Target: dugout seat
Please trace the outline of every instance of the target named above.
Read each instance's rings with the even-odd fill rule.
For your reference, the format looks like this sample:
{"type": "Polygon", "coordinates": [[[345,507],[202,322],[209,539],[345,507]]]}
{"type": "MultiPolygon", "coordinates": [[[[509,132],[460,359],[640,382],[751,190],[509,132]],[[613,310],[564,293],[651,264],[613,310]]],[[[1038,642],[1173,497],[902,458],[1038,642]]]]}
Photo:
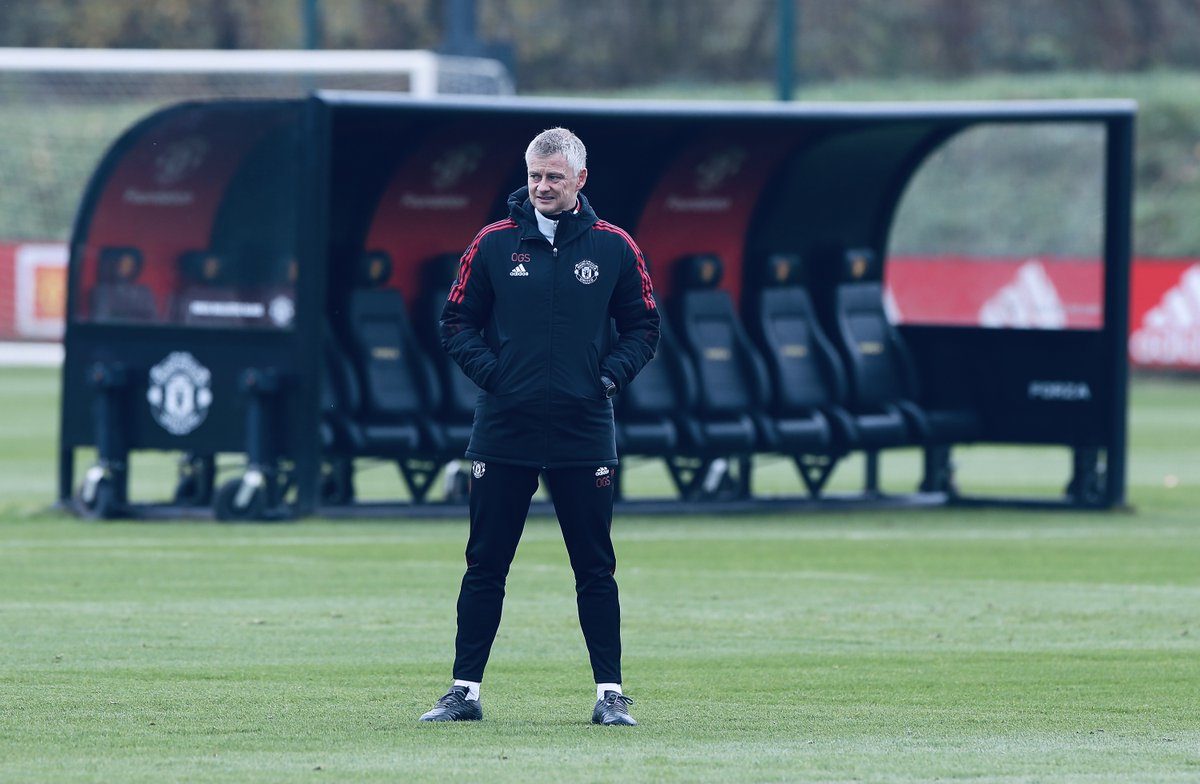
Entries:
{"type": "Polygon", "coordinates": [[[433,367],[420,348],[408,318],[404,299],[397,290],[385,286],[392,272],[392,262],[385,252],[363,253],[358,262],[354,288],[350,291],[345,325],[346,347],[356,373],[361,400],[347,400],[346,434],[355,456],[372,456],[396,460],[415,500],[423,501],[439,465],[439,458],[447,452],[445,430],[430,418],[440,393],[433,367]]]}
{"type": "Polygon", "coordinates": [[[444,254],[429,259],[422,267],[422,292],[417,304],[417,317],[414,327],[417,336],[435,368],[441,391],[436,410],[438,419],[444,426],[450,451],[460,458],[467,448],[480,389],[459,367],[441,345],[439,326],[442,311],[458,271],[459,259],[458,254],[444,254]]]}
{"type": "Polygon", "coordinates": [[[229,255],[205,250],[192,250],[181,254],[178,261],[179,284],[173,306],[175,322],[180,324],[225,327],[243,326],[246,319],[237,312],[241,299],[235,276],[235,265],[229,255]]]}
{"type": "Polygon", "coordinates": [[[692,407],[696,395],[694,374],[666,321],[660,319],[660,338],[655,355],[639,373],[630,385],[617,396],[615,403],[617,445],[619,453],[658,457],[671,455],[678,451],[680,439],[676,419],[692,407]]]}
{"type": "Polygon", "coordinates": [[[144,265],[144,256],[137,247],[106,247],[100,249],[97,265],[97,281],[89,294],[89,308],[93,319],[97,321],[155,321],[158,317],[158,308],[153,292],[145,285],[137,282],[144,265]]]}
{"type": "Polygon", "coordinates": [[[811,495],[818,496],[834,467],[847,448],[849,414],[841,405],[846,393],[846,376],[835,350],[822,329],[807,289],[807,273],[801,258],[794,254],[771,254],[761,260],[758,271],[760,286],[747,295],[747,325],[766,364],[770,386],[770,404],[760,420],[761,450],[791,455],[811,495]]]}
{"type": "Polygon", "coordinates": [[[697,473],[700,466],[696,458],[681,454],[681,431],[697,428],[690,415],[696,399],[696,382],[694,369],[677,340],[667,318],[660,318],[658,346],[654,356],[627,387],[618,394],[614,401],[616,440],[619,455],[661,458],[666,462],[678,492],[685,496],[693,491],[693,483],[704,478],[697,473]]]}
{"type": "MultiPolygon", "coordinates": [[[[754,422],[768,403],[769,387],[765,366],[737,316],[730,295],[717,287],[722,275],[722,261],[715,255],[697,255],[678,260],[675,265],[675,294],[669,306],[677,333],[696,374],[696,396],[688,417],[681,422],[681,451],[698,457],[710,466],[714,460],[735,456],[740,470],[735,495],[748,498],[750,459],[760,439],[754,422]]],[[[692,486],[693,496],[699,488],[692,486]]]]}
{"type": "Polygon", "coordinates": [[[918,405],[918,381],[913,361],[899,332],[888,319],[883,302],[882,270],[874,251],[867,249],[848,250],[841,261],[840,278],[834,290],[834,310],[840,347],[846,366],[849,383],[849,400],[856,430],[853,440],[858,447],[869,450],[908,443],[925,447],[925,474],[920,488],[924,491],[953,491],[949,452],[950,444],[974,441],[982,429],[978,412],[968,408],[928,409],[918,405]]]}

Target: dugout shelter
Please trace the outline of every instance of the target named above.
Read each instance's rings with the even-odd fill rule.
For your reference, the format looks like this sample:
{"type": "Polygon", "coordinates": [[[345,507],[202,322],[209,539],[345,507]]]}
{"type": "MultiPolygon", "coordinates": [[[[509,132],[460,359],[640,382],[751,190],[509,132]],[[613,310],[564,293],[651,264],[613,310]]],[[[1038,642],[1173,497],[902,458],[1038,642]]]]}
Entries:
{"type": "Polygon", "coordinates": [[[1135,105],[1125,101],[920,104],[651,103],[514,99],[422,99],[379,93],[317,92],[309,100],[186,103],[155,113],[129,129],[101,160],[81,202],[71,242],[59,468],[59,499],[98,516],[209,513],[224,517],[285,517],[354,508],[354,463],[363,457],[397,462],[410,503],[366,509],[377,514],[458,506],[426,503],[436,478],[463,452],[475,390],[437,349],[434,323],[462,250],[481,226],[503,216],[505,196],[524,182],[523,146],[542,128],[565,124],[585,139],[591,175],[585,192],[603,218],[630,230],[648,261],[665,327],[661,353],[616,403],[620,451],[667,462],[676,494],[647,504],[656,509],[809,507],[847,500],[822,492],[830,474],[848,454],[865,455],[863,487],[848,498],[874,504],[972,502],[955,487],[950,449],[961,444],[1053,445],[1067,448],[1071,465],[1056,505],[1110,507],[1124,504],[1132,161],[1135,105]],[[129,455],[144,449],[182,454],[173,501],[148,505],[129,502],[129,455]],[[950,318],[926,304],[956,299],[965,280],[996,275],[999,263],[1021,263],[1020,274],[972,318],[950,318]],[[879,491],[879,453],[891,448],[919,448],[925,456],[920,487],[902,496],[879,491]],[[753,458],[770,453],[794,462],[799,476],[793,496],[764,498],[751,484],[753,458]],[[214,488],[217,454],[246,456],[237,477],[214,488]],[[1066,274],[1088,304],[1064,308],[1053,282],[1066,274]],[[75,452],[94,447],[97,459],[76,484],[75,452]]]}

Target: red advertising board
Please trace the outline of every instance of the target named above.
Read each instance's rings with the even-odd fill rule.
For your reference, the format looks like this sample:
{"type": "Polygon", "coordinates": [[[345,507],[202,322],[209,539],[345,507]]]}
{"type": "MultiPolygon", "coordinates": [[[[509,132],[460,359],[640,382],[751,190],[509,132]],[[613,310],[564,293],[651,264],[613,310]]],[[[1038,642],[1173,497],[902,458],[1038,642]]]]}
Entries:
{"type": "Polygon", "coordinates": [[[1131,360],[1136,366],[1172,369],[1181,368],[1200,370],[1200,259],[1146,259],[1135,263],[1131,300],[1131,332],[1129,346],[1131,360]]]}
{"type": "MultiPolygon", "coordinates": [[[[891,257],[886,270],[887,303],[894,320],[900,323],[1059,329],[1093,329],[1102,325],[1103,269],[1099,260],[1062,258],[986,259],[947,256],[934,258],[891,257]]],[[[1134,262],[1131,286],[1129,351],[1132,365],[1142,368],[1200,371],[1200,258],[1157,259],[1141,257],[1134,262]]]]}
{"type": "Polygon", "coordinates": [[[31,340],[56,340],[62,337],[65,320],[67,246],[60,243],[37,243],[15,244],[0,243],[0,340],[22,339],[31,340]]]}
{"type": "Polygon", "coordinates": [[[1059,329],[1094,329],[1102,326],[1103,268],[1100,259],[1052,258],[982,258],[955,256],[913,258],[889,257],[885,273],[891,315],[897,323],[1059,329]]]}

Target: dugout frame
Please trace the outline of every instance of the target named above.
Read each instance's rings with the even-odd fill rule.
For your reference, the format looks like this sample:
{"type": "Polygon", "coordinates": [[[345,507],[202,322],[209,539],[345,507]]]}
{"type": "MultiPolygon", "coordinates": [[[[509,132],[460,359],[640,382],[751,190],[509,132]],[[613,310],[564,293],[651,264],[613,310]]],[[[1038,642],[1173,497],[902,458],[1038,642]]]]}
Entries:
{"type": "MultiPolygon", "coordinates": [[[[926,389],[962,389],[962,370],[939,365],[934,356],[985,357],[965,371],[986,422],[982,442],[1063,445],[1075,451],[1075,466],[1094,486],[1090,492],[1047,505],[1113,508],[1125,505],[1128,377],[1126,346],[1131,248],[1132,165],[1136,106],[1132,101],[811,104],[626,102],[548,99],[418,99],[402,95],[324,91],[300,101],[228,101],[183,104],[154,113],[128,130],[101,160],[82,198],[71,240],[60,431],[58,500],[68,506],[74,497],[74,450],[94,446],[100,455],[87,481],[111,480],[111,514],[165,516],[196,513],[170,505],[134,506],[126,504],[127,457],[134,450],[245,453],[251,466],[283,463],[295,491],[289,501],[269,494],[261,513],[297,517],[317,512],[321,465],[319,355],[323,326],[348,284],[350,259],[367,248],[380,203],[400,170],[429,186],[450,145],[477,144],[474,161],[457,163],[465,190],[432,186],[412,198],[466,199],[471,213],[454,220],[410,223],[407,232],[374,227],[411,254],[396,253],[396,285],[411,297],[419,258],[463,248],[475,228],[500,216],[504,197],[523,180],[520,153],[526,140],[545,127],[567,124],[589,144],[589,194],[607,220],[629,227],[648,254],[659,297],[670,297],[671,262],[693,251],[725,254],[727,289],[736,302],[749,273],[744,261],[768,249],[799,253],[817,263],[816,292],[833,285],[831,247],[869,247],[886,260],[890,226],[904,189],[931,154],[961,131],[983,124],[1084,123],[1104,128],[1103,323],[1095,330],[990,330],[972,327],[902,326],[926,389]],[[128,199],[137,178],[161,177],[163,151],[200,127],[231,140],[248,118],[273,116],[284,141],[247,143],[222,184],[208,183],[208,218],[198,218],[197,244],[218,245],[220,220],[236,228],[231,252],[259,251],[253,225],[290,226],[275,233],[267,255],[288,258],[293,273],[294,321],[279,329],[242,324],[96,319],[88,311],[102,247],[149,247],[174,225],[162,219],[170,198],[105,213],[105,204],[128,199]],[[760,153],[729,195],[733,215],[672,228],[668,182],[685,176],[704,152],[732,141],[760,153]],[[176,352],[187,352],[211,375],[211,398],[202,422],[186,433],[170,433],[153,413],[151,370],[176,352]],[[1030,384],[1056,383],[1064,394],[1033,397],[1030,384]],[[277,209],[265,220],[254,209],[268,202],[277,209]],[[109,214],[125,223],[114,233],[109,214]],[[313,422],[313,427],[288,427],[287,422],[313,422]]],[[[916,493],[849,499],[870,505],[980,501],[916,493]]],[[[838,501],[751,498],[726,505],[738,509],[838,505],[838,501]]],[[[371,506],[367,514],[436,513],[427,506],[371,506]]],[[[713,511],[715,505],[656,501],[648,509],[713,511]]],[[[179,248],[167,241],[159,265],[173,265],[179,248]]],[[[204,164],[184,175],[204,179],[204,164]]]]}

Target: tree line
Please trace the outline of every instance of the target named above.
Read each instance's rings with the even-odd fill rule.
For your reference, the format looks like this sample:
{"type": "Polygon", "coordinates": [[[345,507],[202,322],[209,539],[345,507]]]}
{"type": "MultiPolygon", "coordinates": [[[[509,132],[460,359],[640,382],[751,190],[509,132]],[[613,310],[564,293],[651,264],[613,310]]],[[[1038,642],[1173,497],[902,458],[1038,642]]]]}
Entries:
{"type": "MultiPolygon", "coordinates": [[[[1118,71],[1200,67],[1200,0],[795,0],[795,74],[803,82],[906,76],[949,78],[995,72],[1029,73],[1062,70],[1118,71]]],[[[668,82],[731,82],[772,79],[778,38],[777,0],[480,0],[476,3],[479,36],[505,52],[522,91],[610,89],[668,82]]],[[[2,0],[0,46],[186,48],[298,48],[304,40],[303,0],[2,0]]],[[[321,0],[321,45],[326,48],[436,49],[443,38],[445,0],[321,0]]]]}

